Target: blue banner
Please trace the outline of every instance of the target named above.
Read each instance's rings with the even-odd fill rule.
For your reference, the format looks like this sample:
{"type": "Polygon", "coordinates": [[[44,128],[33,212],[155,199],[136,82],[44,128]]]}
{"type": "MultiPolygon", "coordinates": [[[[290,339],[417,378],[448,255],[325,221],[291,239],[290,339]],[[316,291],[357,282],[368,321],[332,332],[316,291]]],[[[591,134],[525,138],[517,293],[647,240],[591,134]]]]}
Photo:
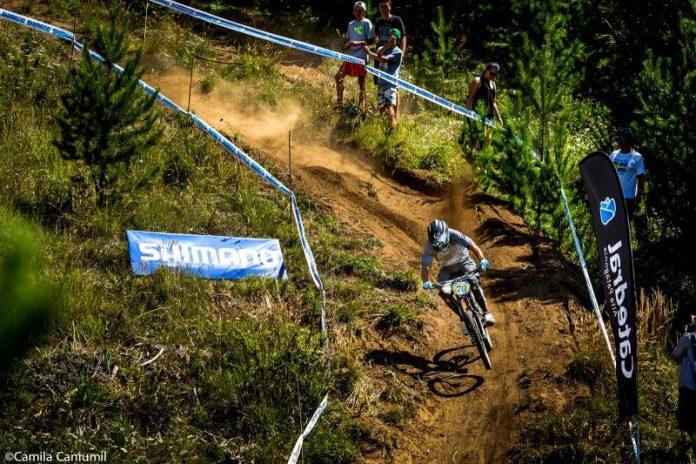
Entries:
{"type": "Polygon", "coordinates": [[[285,267],[279,241],[274,239],[259,239],[148,232],[128,230],[127,235],[129,246],[132,271],[138,275],[150,275],[162,266],[199,277],[211,279],[241,279],[251,276],[260,276],[276,278],[286,278],[285,267]]]}

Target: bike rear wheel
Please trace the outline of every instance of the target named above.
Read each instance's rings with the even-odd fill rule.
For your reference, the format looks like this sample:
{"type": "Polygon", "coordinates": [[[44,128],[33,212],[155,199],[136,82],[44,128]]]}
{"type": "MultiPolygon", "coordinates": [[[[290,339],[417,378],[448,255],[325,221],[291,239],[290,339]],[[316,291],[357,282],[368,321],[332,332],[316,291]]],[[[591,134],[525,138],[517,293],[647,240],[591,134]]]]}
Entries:
{"type": "Polygon", "coordinates": [[[472,310],[467,309],[464,313],[463,317],[464,321],[463,321],[470,336],[479,353],[481,359],[487,370],[491,370],[492,366],[486,345],[483,333],[480,327],[480,320],[477,324],[477,317],[472,310]]]}

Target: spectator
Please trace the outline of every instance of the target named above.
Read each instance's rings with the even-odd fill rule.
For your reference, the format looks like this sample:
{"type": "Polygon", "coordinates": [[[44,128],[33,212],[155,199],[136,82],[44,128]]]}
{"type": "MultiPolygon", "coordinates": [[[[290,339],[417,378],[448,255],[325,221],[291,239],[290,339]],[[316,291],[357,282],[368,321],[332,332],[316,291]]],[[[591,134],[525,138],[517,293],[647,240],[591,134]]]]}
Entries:
{"type": "Polygon", "coordinates": [[[496,101],[498,90],[495,81],[498,77],[500,68],[497,63],[491,62],[486,65],[481,75],[472,79],[469,85],[468,93],[467,108],[475,112],[479,103],[484,102],[486,110],[485,117],[492,120],[494,119],[502,125],[503,123],[496,101]]]}
{"type": "Polygon", "coordinates": [[[634,139],[633,134],[630,128],[624,128],[619,131],[618,136],[619,149],[612,152],[610,157],[615,166],[619,176],[624,196],[628,210],[629,216],[633,216],[643,194],[645,182],[645,169],[642,155],[634,150],[634,139]]]}
{"type": "MultiPolygon", "coordinates": [[[[391,29],[389,32],[389,39],[376,53],[372,52],[366,45],[365,51],[379,63],[379,68],[386,73],[398,78],[403,55],[402,50],[397,46],[397,42],[401,37],[401,32],[397,29],[391,29]]],[[[396,85],[383,79],[378,79],[378,104],[382,115],[387,115],[389,119],[389,127],[393,128],[396,121],[396,108],[398,104],[396,85]]]]}
{"type": "MultiPolygon", "coordinates": [[[[345,38],[344,51],[348,54],[365,61],[367,57],[365,50],[366,45],[374,43],[376,38],[372,22],[366,18],[366,4],[362,1],[357,1],[353,7],[353,11],[355,19],[349,23],[345,38]]],[[[359,86],[359,107],[364,105],[366,98],[366,76],[367,74],[365,65],[343,62],[335,77],[337,94],[337,104],[342,106],[344,95],[344,77],[347,75],[353,77],[357,77],[359,86]]]]}
{"type": "MultiPolygon", "coordinates": [[[[379,0],[378,7],[380,14],[375,20],[375,25],[377,40],[377,52],[379,55],[379,50],[383,48],[389,38],[390,31],[395,28],[400,32],[399,45],[402,55],[406,53],[407,43],[407,38],[404,23],[400,17],[392,14],[392,4],[391,0],[379,0]]],[[[398,113],[399,99],[398,91],[396,94],[396,104],[394,108],[395,115],[398,113]]],[[[378,84],[378,78],[375,76],[375,84],[378,84]]],[[[379,67],[379,62],[375,61],[375,66],[379,67]]]]}
{"type": "Polygon", "coordinates": [[[696,323],[696,319],[693,315],[690,323],[686,328],[672,354],[673,357],[676,361],[681,363],[681,370],[679,380],[679,400],[677,412],[677,420],[680,429],[693,436],[696,432],[696,323]]]}
{"type": "Polygon", "coordinates": [[[375,25],[377,40],[377,48],[383,47],[389,39],[390,32],[393,28],[399,30],[401,36],[399,40],[399,47],[405,55],[406,51],[407,43],[406,33],[403,21],[399,16],[393,15],[391,14],[392,8],[391,0],[381,0],[378,5],[380,16],[377,17],[375,21],[375,25]]]}

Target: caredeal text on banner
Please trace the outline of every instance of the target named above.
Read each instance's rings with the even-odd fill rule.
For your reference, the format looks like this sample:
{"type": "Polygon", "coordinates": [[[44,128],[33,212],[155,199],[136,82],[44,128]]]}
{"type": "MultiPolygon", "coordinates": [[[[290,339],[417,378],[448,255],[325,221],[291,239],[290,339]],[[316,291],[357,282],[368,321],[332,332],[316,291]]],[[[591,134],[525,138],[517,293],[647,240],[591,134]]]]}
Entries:
{"type": "Polygon", "coordinates": [[[161,267],[166,267],[199,277],[213,279],[240,279],[251,276],[262,276],[274,278],[287,278],[279,240],[272,239],[259,239],[147,232],[139,231],[127,231],[132,271],[138,275],[150,275],[161,267]]]}

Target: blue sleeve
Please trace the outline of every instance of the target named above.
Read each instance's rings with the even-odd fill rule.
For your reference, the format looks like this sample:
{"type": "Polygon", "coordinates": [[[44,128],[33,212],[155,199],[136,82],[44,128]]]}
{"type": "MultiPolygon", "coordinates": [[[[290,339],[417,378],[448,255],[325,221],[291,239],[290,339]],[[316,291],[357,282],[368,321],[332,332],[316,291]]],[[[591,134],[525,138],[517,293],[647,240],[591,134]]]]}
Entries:
{"type": "Polygon", "coordinates": [[[371,21],[368,20],[369,25],[367,35],[368,42],[374,39],[375,37],[375,30],[373,25],[371,21]]]}
{"type": "Polygon", "coordinates": [[[636,161],[636,174],[639,175],[644,175],[645,173],[644,160],[642,155],[638,155],[636,161]]]}
{"type": "Polygon", "coordinates": [[[431,267],[433,262],[433,258],[431,252],[431,247],[429,243],[424,247],[424,249],[422,257],[422,265],[427,268],[431,267]]]}

